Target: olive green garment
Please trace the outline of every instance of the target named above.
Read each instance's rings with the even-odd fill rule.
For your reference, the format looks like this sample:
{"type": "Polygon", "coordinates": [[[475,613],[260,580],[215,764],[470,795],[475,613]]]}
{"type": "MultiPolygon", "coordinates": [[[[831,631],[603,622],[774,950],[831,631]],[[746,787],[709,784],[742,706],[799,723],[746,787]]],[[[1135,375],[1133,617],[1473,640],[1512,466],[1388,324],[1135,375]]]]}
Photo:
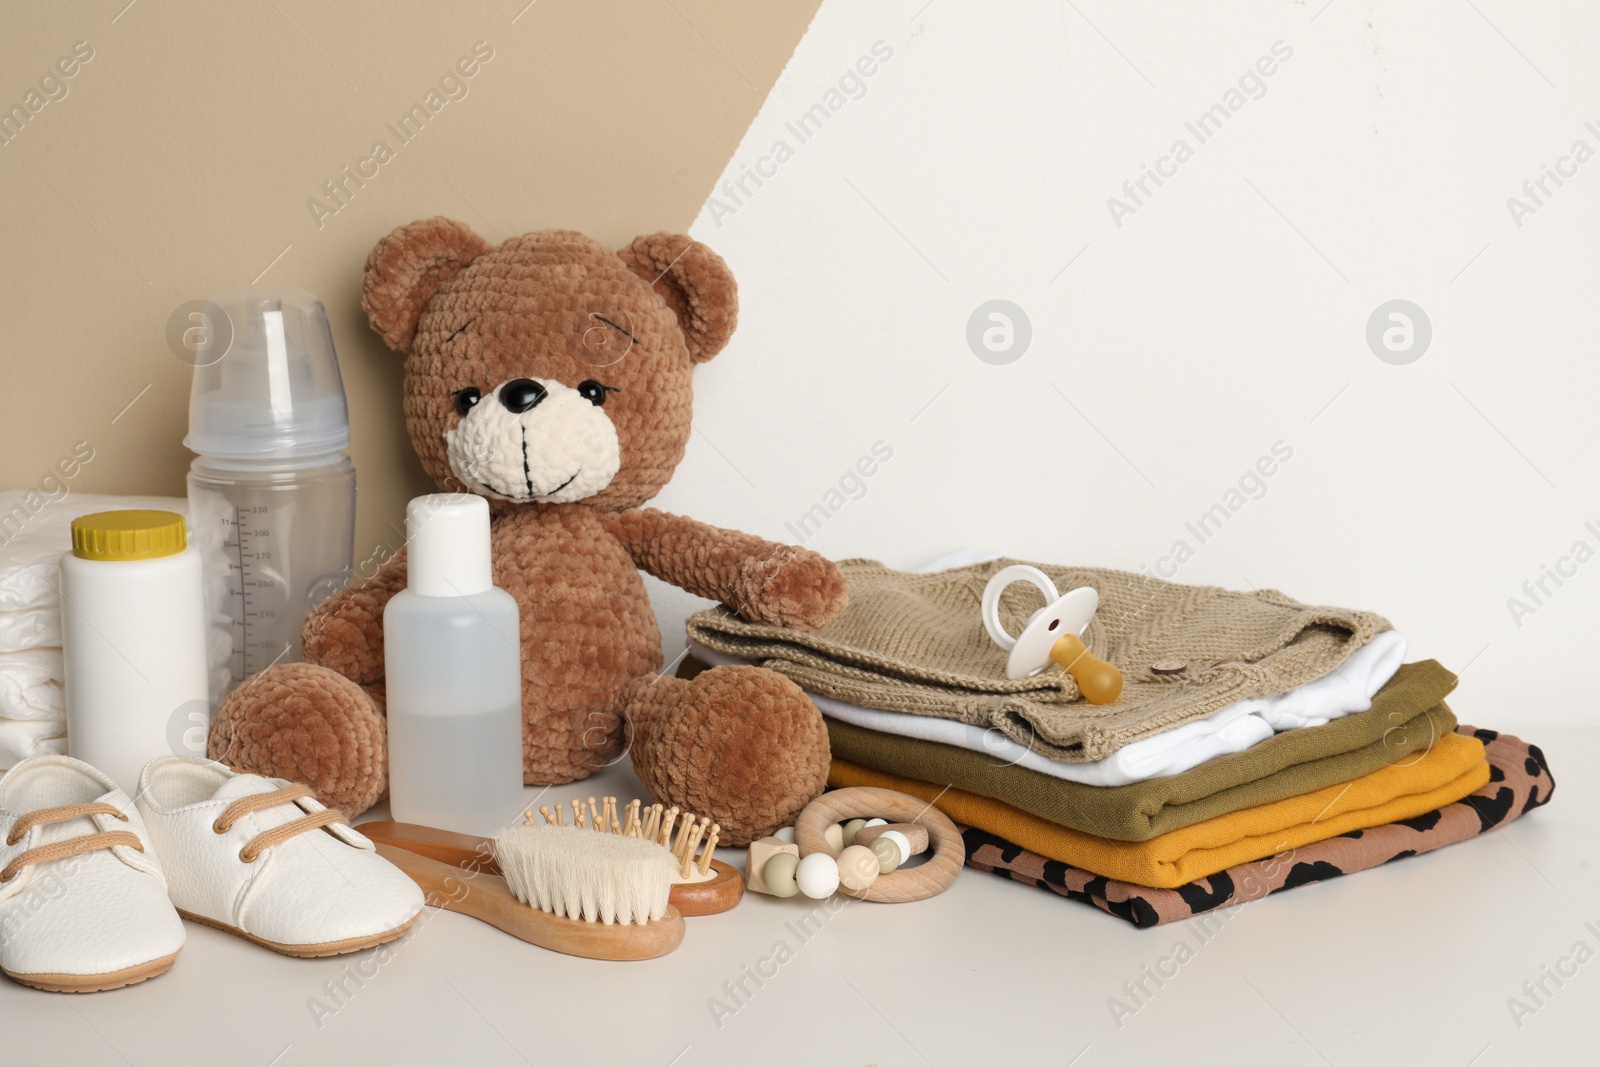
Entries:
{"type": "Polygon", "coordinates": [[[1113,840],[1142,841],[1220,815],[1297,796],[1354,779],[1391,764],[1417,759],[1438,739],[1456,729],[1456,718],[1442,700],[1456,686],[1455,676],[1433,660],[1404,665],[1374,698],[1372,708],[1324,724],[1281,732],[1244,751],[1216,757],[1182,773],[1112,788],[1071,782],[997,760],[988,755],[937,742],[893,736],[827,718],[832,755],[847,761],[908,778],[955,787],[998,800],[1060,825],[1113,840]]]}

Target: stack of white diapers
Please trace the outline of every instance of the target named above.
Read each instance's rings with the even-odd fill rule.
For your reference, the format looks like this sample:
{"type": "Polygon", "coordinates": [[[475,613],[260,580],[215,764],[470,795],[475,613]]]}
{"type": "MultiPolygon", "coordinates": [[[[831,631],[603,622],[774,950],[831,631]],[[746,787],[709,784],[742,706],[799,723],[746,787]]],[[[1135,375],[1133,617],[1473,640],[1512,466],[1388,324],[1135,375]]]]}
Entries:
{"type": "Polygon", "coordinates": [[[187,514],[186,500],[166,497],[103,496],[71,493],[54,500],[33,489],[0,492],[0,771],[32,756],[67,751],[59,591],[59,560],[71,547],[70,523],[74,518],[100,511],[122,509],[162,509],[187,514]]]}

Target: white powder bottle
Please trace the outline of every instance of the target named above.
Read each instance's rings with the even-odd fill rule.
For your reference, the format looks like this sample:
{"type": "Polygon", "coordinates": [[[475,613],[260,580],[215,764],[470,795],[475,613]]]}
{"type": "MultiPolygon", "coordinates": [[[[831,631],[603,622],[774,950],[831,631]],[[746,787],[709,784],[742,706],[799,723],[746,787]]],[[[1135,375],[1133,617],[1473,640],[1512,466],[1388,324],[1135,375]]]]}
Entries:
{"type": "Polygon", "coordinates": [[[144,763],[155,757],[189,750],[185,734],[209,722],[201,557],[187,541],[184,517],[168,510],[124,510],[95,513],[77,518],[71,524],[73,550],[61,559],[61,606],[69,753],[108,774],[132,798],[144,763]]]}

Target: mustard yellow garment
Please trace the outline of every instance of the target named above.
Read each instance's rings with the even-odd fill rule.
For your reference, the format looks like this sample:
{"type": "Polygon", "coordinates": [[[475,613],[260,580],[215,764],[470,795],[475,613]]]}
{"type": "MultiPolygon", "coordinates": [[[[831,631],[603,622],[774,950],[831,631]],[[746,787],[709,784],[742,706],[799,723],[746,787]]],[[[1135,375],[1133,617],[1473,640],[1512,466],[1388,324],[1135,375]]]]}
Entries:
{"type": "Polygon", "coordinates": [[[1461,799],[1488,783],[1490,772],[1481,741],[1458,734],[1448,734],[1423,756],[1385,767],[1344,784],[1222,815],[1139,842],[1118,842],[1060,826],[990,798],[877,771],[835,759],[829,774],[829,786],[875,786],[893,789],[933,803],[954,820],[988,831],[1038,854],[1110,878],[1156,888],[1173,888],[1238,865],[1343,834],[1421,815],[1461,799]]]}

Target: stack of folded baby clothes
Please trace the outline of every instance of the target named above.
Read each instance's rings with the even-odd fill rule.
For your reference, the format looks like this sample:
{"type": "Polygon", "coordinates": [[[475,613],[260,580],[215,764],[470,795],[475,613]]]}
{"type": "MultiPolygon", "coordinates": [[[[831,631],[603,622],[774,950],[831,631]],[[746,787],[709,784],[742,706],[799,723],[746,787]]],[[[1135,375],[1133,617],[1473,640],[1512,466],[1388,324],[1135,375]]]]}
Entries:
{"type": "Polygon", "coordinates": [[[66,752],[66,716],[63,695],[63,677],[59,561],[71,547],[70,525],[74,518],[103,510],[136,509],[187,510],[184,500],[161,497],[102,496],[81,494],[50,495],[38,490],[0,491],[0,771],[34,755],[66,752]]]}
{"type": "MultiPolygon", "coordinates": [[[[1126,684],[1117,702],[1099,707],[1079,699],[1074,680],[1056,667],[1022,681],[1006,679],[1006,654],[985,634],[979,607],[985,584],[1009,559],[909,575],[866,560],[841,563],[851,589],[850,604],[836,621],[815,634],[749,624],[722,608],[689,619],[690,650],[704,662],[759,662],[805,686],[826,716],[834,760],[829,784],[883,786],[924,798],[964,825],[970,865],[1050,888],[1146,927],[1439,847],[1495,827],[1548,800],[1553,784],[1539,750],[1510,737],[1460,726],[1444,701],[1457,679],[1434,660],[1405,664],[1406,639],[1373,613],[1303,605],[1275,591],[1239,592],[1174,584],[1124,572],[1041,566],[1061,590],[1093,586],[1101,605],[1083,638],[1091,651],[1121,668],[1126,684]]],[[[1018,584],[1000,598],[1001,621],[1015,634],[1039,602],[1018,584]]]]}

